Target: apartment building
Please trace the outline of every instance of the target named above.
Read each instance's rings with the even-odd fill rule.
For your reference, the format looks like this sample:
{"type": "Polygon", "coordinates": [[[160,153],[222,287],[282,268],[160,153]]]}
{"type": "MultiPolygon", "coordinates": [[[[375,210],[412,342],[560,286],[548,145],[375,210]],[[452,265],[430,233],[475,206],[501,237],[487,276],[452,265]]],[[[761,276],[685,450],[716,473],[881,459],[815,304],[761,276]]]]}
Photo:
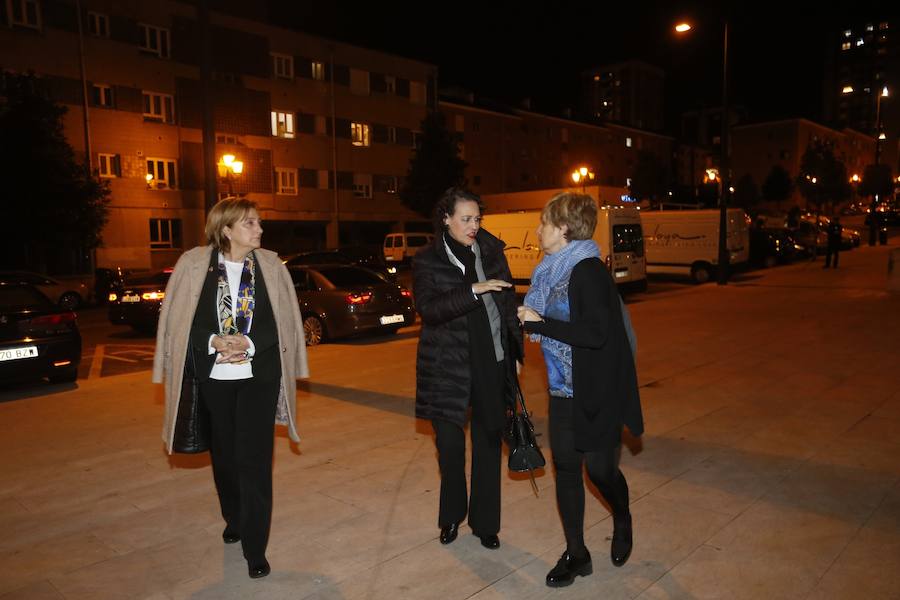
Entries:
{"type": "Polygon", "coordinates": [[[83,158],[88,152],[93,170],[111,183],[111,211],[95,263],[105,267],[152,268],[170,266],[184,249],[203,243],[205,169],[203,144],[202,59],[204,35],[210,39],[212,110],[219,196],[244,195],[260,204],[267,247],[283,252],[354,242],[380,242],[386,232],[405,222],[420,219],[401,204],[396,194],[407,169],[419,126],[428,109],[435,106],[436,69],[432,65],[292,31],[253,18],[212,11],[206,20],[193,3],[172,1],[42,0],[3,0],[0,18],[0,66],[4,71],[36,74],[55,100],[66,106],[65,135],[83,158]]]}

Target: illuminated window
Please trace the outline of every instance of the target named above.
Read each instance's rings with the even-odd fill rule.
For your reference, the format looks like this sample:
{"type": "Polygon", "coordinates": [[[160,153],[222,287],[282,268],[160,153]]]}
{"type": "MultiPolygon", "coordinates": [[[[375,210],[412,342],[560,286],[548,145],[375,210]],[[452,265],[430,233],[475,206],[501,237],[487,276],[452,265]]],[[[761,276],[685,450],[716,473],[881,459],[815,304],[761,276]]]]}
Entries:
{"type": "Polygon", "coordinates": [[[173,159],[157,158],[148,158],[146,161],[148,177],[146,179],[149,187],[153,189],[177,189],[177,173],[176,164],[173,159]]]}
{"type": "Polygon", "coordinates": [[[846,38],[850,38],[852,35],[852,31],[850,30],[845,30],[843,33],[844,37],[846,38]]]}
{"type": "Polygon", "coordinates": [[[856,46],[859,47],[864,45],[864,41],[863,38],[858,38],[856,42],[856,46]]]}
{"type": "Polygon", "coordinates": [[[841,49],[843,50],[847,50],[851,49],[851,43],[849,42],[843,42],[841,45],[841,49]]]}
{"type": "Polygon", "coordinates": [[[853,93],[854,90],[852,86],[848,85],[844,86],[843,85],[842,92],[844,94],[848,94],[853,93]]]}
{"type": "Polygon", "coordinates": [[[630,148],[631,146],[632,148],[632,138],[630,137],[626,137],[625,140],[625,146],[630,148]]]}
{"type": "Polygon", "coordinates": [[[311,70],[313,80],[324,81],[325,79],[325,67],[324,63],[314,61],[311,65],[311,70]]]}
{"type": "Polygon", "coordinates": [[[351,125],[351,143],[355,146],[361,146],[368,147],[370,144],[370,128],[368,124],[358,123],[353,122],[351,125]]]}
{"type": "Polygon", "coordinates": [[[273,111],[271,113],[271,119],[272,135],[276,137],[280,137],[292,140],[295,136],[294,119],[294,114],[289,112],[273,111]]]}

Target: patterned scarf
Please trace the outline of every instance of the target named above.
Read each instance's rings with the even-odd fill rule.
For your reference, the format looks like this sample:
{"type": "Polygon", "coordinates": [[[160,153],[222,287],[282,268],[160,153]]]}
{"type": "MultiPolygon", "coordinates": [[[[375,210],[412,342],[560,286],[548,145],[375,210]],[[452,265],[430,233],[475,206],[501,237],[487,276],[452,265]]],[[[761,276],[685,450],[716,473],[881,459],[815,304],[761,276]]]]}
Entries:
{"type": "Polygon", "coordinates": [[[599,248],[593,239],[586,240],[573,240],[557,252],[551,255],[545,254],[542,260],[534,269],[531,279],[531,286],[524,299],[524,304],[543,316],[546,306],[547,300],[553,287],[557,286],[561,282],[568,279],[572,270],[577,263],[586,258],[595,257],[601,257],[599,248]]]}
{"type": "Polygon", "coordinates": [[[218,264],[217,299],[219,330],[220,335],[231,335],[239,333],[247,335],[250,329],[255,305],[254,295],[255,291],[255,261],[252,252],[245,257],[238,292],[237,305],[236,310],[231,294],[224,258],[220,252],[218,264]]]}

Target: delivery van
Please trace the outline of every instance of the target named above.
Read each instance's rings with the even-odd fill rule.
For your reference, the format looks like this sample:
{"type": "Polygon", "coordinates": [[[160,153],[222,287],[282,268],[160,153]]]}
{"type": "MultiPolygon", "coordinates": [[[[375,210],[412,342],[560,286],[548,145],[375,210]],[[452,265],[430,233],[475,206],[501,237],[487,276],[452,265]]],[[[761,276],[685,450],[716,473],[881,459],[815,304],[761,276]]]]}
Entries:
{"type": "MultiPolygon", "coordinates": [[[[688,275],[696,283],[704,283],[713,278],[718,262],[718,245],[720,213],[719,209],[686,209],[674,210],[640,211],[645,241],[646,255],[646,267],[649,274],[675,274],[688,275]]],[[[727,223],[726,236],[730,265],[739,265],[749,260],[749,226],[747,216],[741,208],[727,209],[727,223]]]]}
{"type": "MultiPolygon", "coordinates": [[[[646,290],[646,273],[640,211],[633,207],[623,206],[601,206],[598,212],[598,221],[593,238],[599,246],[602,260],[618,285],[624,289],[646,290]]],[[[485,215],[481,226],[505,242],[505,253],[517,292],[525,293],[530,285],[531,274],[543,256],[536,231],[540,223],[541,210],[533,210],[485,215]]]]}
{"type": "Polygon", "coordinates": [[[412,257],[419,251],[432,242],[434,236],[430,233],[411,233],[391,233],[386,236],[383,245],[384,258],[386,262],[395,264],[402,263],[409,263],[412,257]]]}

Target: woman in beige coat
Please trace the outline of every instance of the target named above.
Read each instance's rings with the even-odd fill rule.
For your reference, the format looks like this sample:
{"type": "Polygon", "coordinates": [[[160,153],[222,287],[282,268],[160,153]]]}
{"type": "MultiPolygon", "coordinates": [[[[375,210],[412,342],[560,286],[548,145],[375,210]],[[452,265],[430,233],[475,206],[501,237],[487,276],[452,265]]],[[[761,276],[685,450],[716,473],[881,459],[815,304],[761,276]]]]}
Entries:
{"type": "Polygon", "coordinates": [[[165,384],[165,414],[162,437],[171,454],[185,363],[191,351],[203,403],[210,416],[212,468],[222,513],[226,523],[223,538],[225,543],[241,542],[251,578],[265,577],[271,570],[265,556],[271,519],[273,423],[287,424],[290,438],[299,442],[296,426],[296,378],[308,376],[304,334],[297,299],[289,273],[275,253],[260,248],[262,229],[255,202],[233,198],[220,201],[209,213],[205,232],[210,245],[189,250],[179,259],[169,281],[161,309],[154,362],[153,382],[165,384]]]}

